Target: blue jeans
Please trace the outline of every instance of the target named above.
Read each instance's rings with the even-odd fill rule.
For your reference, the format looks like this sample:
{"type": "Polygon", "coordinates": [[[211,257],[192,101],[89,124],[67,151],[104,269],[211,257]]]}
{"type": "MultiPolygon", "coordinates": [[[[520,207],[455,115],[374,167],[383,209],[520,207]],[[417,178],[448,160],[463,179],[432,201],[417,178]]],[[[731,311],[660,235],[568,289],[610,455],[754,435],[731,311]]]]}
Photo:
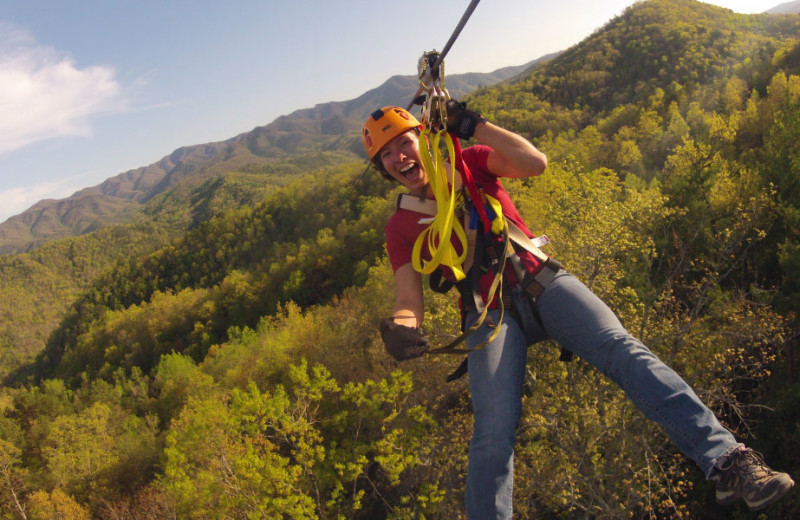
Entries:
{"type": "MultiPolygon", "coordinates": [[[[511,312],[506,312],[497,338],[483,349],[470,352],[468,364],[474,415],[473,437],[470,443],[469,464],[466,488],[466,509],[469,520],[510,519],[512,514],[513,464],[516,431],[521,415],[521,401],[528,345],[550,338],[591,364],[621,387],[634,404],[650,419],[662,425],[676,446],[699,465],[706,477],[710,476],[716,460],[740,445],[680,377],[626,331],[612,311],[577,278],[562,271],[539,297],[537,307],[540,317],[528,338],[511,312]]],[[[467,346],[473,348],[486,340],[491,331],[485,324],[467,339],[467,346]]],[[[491,311],[492,320],[499,320],[499,311],[491,311]]],[[[468,317],[469,324],[477,318],[473,311],[468,317]]]]}

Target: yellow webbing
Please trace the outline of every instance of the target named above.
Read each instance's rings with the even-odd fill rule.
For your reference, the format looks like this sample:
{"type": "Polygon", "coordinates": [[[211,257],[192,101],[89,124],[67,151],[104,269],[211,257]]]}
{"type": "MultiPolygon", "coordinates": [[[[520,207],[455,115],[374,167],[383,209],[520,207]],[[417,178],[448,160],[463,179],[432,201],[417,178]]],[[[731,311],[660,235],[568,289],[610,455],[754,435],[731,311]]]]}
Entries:
{"type": "MultiPolygon", "coordinates": [[[[477,318],[471,326],[447,345],[429,350],[427,354],[455,354],[468,353],[474,350],[480,350],[496,339],[500,331],[500,325],[502,324],[505,310],[502,297],[503,275],[506,263],[507,255],[503,255],[488,292],[488,297],[482,308],[476,309],[479,313],[477,318]],[[460,343],[464,342],[466,338],[485,323],[489,309],[488,304],[493,300],[497,295],[497,301],[500,312],[498,323],[488,323],[494,329],[487,339],[482,343],[471,348],[456,348],[460,343]]],[[[505,218],[499,212],[500,217],[493,220],[493,228],[499,220],[500,234],[504,240],[506,249],[510,247],[508,240],[508,228],[505,218]]],[[[500,205],[495,199],[488,197],[493,207],[495,202],[500,205]]]]}
{"type": "Polygon", "coordinates": [[[487,202],[495,214],[491,228],[492,232],[497,235],[501,235],[506,228],[506,225],[502,207],[499,201],[493,197],[483,194],[487,202]]]}
{"type": "Polygon", "coordinates": [[[437,205],[437,212],[430,224],[417,238],[412,251],[412,265],[415,270],[423,274],[430,274],[440,266],[445,266],[451,269],[457,281],[461,281],[466,277],[463,267],[468,251],[466,234],[462,225],[455,215],[456,204],[455,167],[451,168],[448,176],[445,160],[439,145],[441,136],[445,136],[445,142],[449,156],[453,157],[455,153],[452,139],[445,129],[434,133],[427,127],[422,130],[419,141],[421,159],[429,180],[437,205]],[[422,259],[422,245],[426,243],[431,256],[430,260],[422,259]],[[461,254],[457,253],[452,241],[453,232],[461,245],[461,254]],[[432,143],[427,142],[432,136],[432,143]]]}

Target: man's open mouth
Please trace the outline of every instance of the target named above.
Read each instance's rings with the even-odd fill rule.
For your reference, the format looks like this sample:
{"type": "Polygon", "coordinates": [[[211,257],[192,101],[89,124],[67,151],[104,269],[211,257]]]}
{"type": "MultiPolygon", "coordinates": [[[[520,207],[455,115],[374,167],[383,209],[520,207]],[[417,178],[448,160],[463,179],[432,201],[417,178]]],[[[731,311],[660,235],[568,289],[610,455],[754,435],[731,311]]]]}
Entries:
{"type": "Polygon", "coordinates": [[[400,169],[400,172],[407,180],[412,181],[416,180],[419,177],[420,171],[419,167],[417,163],[412,163],[400,169]]]}

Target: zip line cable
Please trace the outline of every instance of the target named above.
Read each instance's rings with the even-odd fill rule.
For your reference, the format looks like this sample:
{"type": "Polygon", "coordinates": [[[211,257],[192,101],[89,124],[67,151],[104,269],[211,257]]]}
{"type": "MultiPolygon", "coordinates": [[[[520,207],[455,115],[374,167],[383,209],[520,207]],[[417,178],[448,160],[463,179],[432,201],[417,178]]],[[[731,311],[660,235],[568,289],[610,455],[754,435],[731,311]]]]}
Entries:
{"type": "MultiPolygon", "coordinates": [[[[434,70],[438,70],[445,57],[465,26],[478,4],[480,0],[472,0],[455,29],[445,46],[439,55],[435,63],[428,70],[428,74],[434,70]]],[[[414,104],[414,102],[423,91],[422,87],[420,87],[411,102],[407,105],[406,110],[409,110],[414,104]]]]}
{"type": "MultiPolygon", "coordinates": [[[[445,57],[453,45],[468,21],[478,4],[480,0],[472,0],[462,16],[460,20],[439,56],[433,66],[428,68],[426,74],[430,74],[431,70],[438,70],[445,57]]],[[[405,110],[410,110],[424,90],[421,85],[405,110]]],[[[371,163],[368,159],[368,164],[364,171],[359,176],[353,184],[351,189],[355,188],[363,177],[371,167],[371,163]]]]}

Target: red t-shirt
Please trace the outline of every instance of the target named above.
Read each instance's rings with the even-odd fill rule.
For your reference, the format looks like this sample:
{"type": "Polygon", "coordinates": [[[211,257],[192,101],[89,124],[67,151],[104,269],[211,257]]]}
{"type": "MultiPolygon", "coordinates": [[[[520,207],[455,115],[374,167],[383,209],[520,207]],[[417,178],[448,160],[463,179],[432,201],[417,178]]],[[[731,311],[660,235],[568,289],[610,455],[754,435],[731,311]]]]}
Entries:
{"type": "MultiPolygon", "coordinates": [[[[487,160],[492,149],[484,145],[475,145],[462,150],[462,157],[476,184],[488,195],[498,200],[502,207],[504,216],[511,221],[530,238],[535,237],[527,228],[513,202],[501,184],[499,179],[488,171],[487,160]]],[[[404,209],[397,209],[385,227],[386,241],[390,262],[394,271],[412,261],[412,250],[418,236],[428,227],[429,223],[419,223],[420,219],[426,219],[430,216],[404,209]]],[[[517,251],[528,271],[535,273],[544,265],[527,251],[517,251]]],[[[485,298],[493,278],[493,273],[488,273],[481,278],[481,288],[485,298]]],[[[505,272],[506,278],[512,284],[516,282],[517,278],[511,265],[507,263],[505,272]]],[[[457,253],[461,253],[460,245],[453,234],[454,246],[457,253]]],[[[452,272],[445,267],[445,277],[453,281],[452,272]]],[[[423,246],[423,259],[430,259],[427,248],[423,246]]],[[[479,258],[474,262],[479,264],[479,258]]]]}

